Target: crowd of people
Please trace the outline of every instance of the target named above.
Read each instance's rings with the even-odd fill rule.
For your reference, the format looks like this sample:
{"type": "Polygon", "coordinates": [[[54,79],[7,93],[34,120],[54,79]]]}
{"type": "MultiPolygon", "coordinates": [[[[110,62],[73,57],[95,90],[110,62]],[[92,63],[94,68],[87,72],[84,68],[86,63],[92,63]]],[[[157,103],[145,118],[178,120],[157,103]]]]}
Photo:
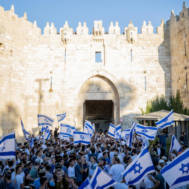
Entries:
{"type": "MultiPolygon", "coordinates": [[[[112,177],[117,183],[111,188],[120,189],[132,188],[143,189],[165,189],[169,188],[160,172],[162,168],[178,155],[178,152],[174,151],[170,154],[165,151],[158,140],[149,145],[149,149],[156,172],[146,175],[142,182],[134,186],[128,186],[123,178],[122,174],[125,169],[137,156],[143,147],[143,141],[140,136],[135,135],[133,142],[132,148],[129,148],[126,144],[124,140],[116,140],[110,137],[107,133],[99,132],[95,133],[91,139],[91,143],[88,145],[78,144],[74,144],[71,137],[69,141],[65,140],[59,139],[57,130],[55,130],[50,139],[45,140],[41,137],[41,133],[36,137],[32,136],[33,145],[28,141],[21,143],[17,143],[16,150],[16,159],[0,160],[0,189],[21,189],[25,188],[44,189],[77,189],[84,182],[86,178],[91,178],[97,166],[99,167],[112,177]]],[[[184,144],[182,150],[185,150],[184,144]]]]}

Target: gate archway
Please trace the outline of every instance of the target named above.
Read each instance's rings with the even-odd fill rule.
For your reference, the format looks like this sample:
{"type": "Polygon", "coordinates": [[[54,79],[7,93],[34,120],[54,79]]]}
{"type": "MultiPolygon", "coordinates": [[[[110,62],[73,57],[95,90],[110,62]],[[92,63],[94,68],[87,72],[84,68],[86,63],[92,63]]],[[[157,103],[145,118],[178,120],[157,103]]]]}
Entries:
{"type": "Polygon", "coordinates": [[[94,75],[87,80],[85,81],[80,90],[78,97],[79,99],[79,103],[77,111],[77,116],[79,124],[79,125],[83,125],[85,119],[94,122],[97,130],[101,129],[103,130],[107,130],[110,122],[118,123],[120,118],[120,111],[119,94],[117,89],[114,83],[108,78],[102,75],[94,75]]]}

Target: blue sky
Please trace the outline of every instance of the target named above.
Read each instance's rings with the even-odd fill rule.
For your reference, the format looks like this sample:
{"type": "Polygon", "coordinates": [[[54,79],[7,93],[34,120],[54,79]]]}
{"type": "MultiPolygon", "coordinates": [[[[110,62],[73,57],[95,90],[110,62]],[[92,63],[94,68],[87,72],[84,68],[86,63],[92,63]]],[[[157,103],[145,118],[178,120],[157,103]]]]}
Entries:
{"type": "MultiPolygon", "coordinates": [[[[64,22],[67,20],[70,26],[74,28],[74,32],[75,31],[79,21],[86,21],[90,31],[92,31],[93,23],[94,20],[102,20],[106,31],[107,31],[110,23],[110,21],[118,21],[122,32],[127,25],[131,19],[136,27],[137,26],[140,32],[142,24],[144,20],[151,21],[153,26],[156,27],[161,23],[161,19],[168,20],[172,9],[173,9],[177,15],[181,11],[183,0],[0,0],[0,6],[3,6],[6,10],[10,9],[11,5],[14,4],[16,13],[19,17],[23,16],[24,12],[27,12],[28,20],[32,21],[36,20],[39,27],[43,29],[47,21],[53,22],[58,30],[59,32],[59,28],[63,26],[64,22]]],[[[187,8],[189,5],[186,0],[186,2],[187,8]]]]}

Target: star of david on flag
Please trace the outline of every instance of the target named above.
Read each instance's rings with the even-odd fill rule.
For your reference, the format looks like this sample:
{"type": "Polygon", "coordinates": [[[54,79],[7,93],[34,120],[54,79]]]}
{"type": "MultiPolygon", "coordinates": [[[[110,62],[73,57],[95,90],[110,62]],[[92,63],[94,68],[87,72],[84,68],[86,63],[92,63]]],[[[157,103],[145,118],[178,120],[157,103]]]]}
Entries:
{"type": "Polygon", "coordinates": [[[135,129],[136,134],[141,135],[148,139],[149,140],[154,140],[156,136],[157,132],[158,129],[155,127],[145,126],[138,124],[136,124],[135,129]]]}
{"type": "Polygon", "coordinates": [[[95,131],[94,125],[89,121],[85,120],[84,127],[84,132],[90,134],[91,137],[94,133],[95,131]]]}
{"type": "Polygon", "coordinates": [[[141,182],[145,175],[146,175],[150,173],[155,171],[151,158],[150,154],[147,148],[144,148],[140,153],[127,167],[125,171],[123,172],[123,176],[125,180],[128,185],[136,185],[136,184],[141,182]]]}
{"type": "Polygon", "coordinates": [[[12,134],[8,134],[8,135],[3,137],[0,141],[0,159],[4,159],[15,158],[16,154],[15,149],[15,133],[10,133],[12,134]]]}
{"type": "Polygon", "coordinates": [[[60,124],[60,133],[66,136],[72,137],[75,130],[75,127],[71,126],[67,124],[60,124]]]}
{"type": "Polygon", "coordinates": [[[84,132],[75,131],[73,137],[74,135],[73,139],[74,137],[74,144],[79,144],[77,143],[86,144],[84,145],[90,144],[91,138],[89,134],[84,132]]]}
{"type": "Polygon", "coordinates": [[[111,123],[110,122],[108,133],[108,135],[114,138],[115,136],[115,125],[111,123]]]}
{"type": "Polygon", "coordinates": [[[189,149],[187,149],[178,156],[170,163],[164,167],[163,168],[161,171],[161,173],[164,178],[169,185],[171,189],[173,188],[177,188],[189,184],[189,149]]]}

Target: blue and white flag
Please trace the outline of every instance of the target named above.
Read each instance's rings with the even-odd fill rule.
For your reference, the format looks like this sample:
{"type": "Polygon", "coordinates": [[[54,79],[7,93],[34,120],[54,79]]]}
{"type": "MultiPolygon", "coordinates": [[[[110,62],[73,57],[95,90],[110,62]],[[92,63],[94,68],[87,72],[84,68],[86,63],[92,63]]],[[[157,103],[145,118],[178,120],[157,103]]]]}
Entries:
{"type": "Polygon", "coordinates": [[[145,126],[138,124],[136,124],[135,129],[136,134],[141,135],[148,139],[149,140],[154,140],[156,136],[157,132],[158,129],[155,127],[145,126]]]}
{"type": "Polygon", "coordinates": [[[48,127],[47,126],[43,133],[43,139],[48,140],[50,138],[51,134],[51,133],[48,127]]]}
{"type": "Polygon", "coordinates": [[[94,125],[89,121],[85,120],[84,127],[84,132],[90,134],[91,137],[94,133],[95,131],[94,125]]]}
{"type": "Polygon", "coordinates": [[[176,152],[180,152],[182,149],[182,148],[175,136],[174,134],[172,137],[170,148],[170,152],[169,150],[170,153],[174,151],[175,149],[176,152]]]}
{"type": "Polygon", "coordinates": [[[125,171],[123,172],[123,176],[125,180],[128,185],[135,185],[141,182],[145,175],[146,175],[150,173],[155,171],[151,158],[150,154],[147,148],[144,148],[140,153],[127,167],[125,171]]]}
{"type": "Polygon", "coordinates": [[[44,115],[38,114],[38,126],[52,126],[54,121],[54,120],[49,117],[44,115]]]}
{"type": "Polygon", "coordinates": [[[131,148],[132,148],[132,146],[134,135],[134,131],[136,123],[133,123],[132,127],[129,134],[127,141],[126,140],[126,145],[131,148]]]}
{"type": "Polygon", "coordinates": [[[116,181],[105,172],[98,167],[97,167],[94,172],[92,178],[90,180],[91,188],[94,189],[106,189],[116,184],[116,181]]]}
{"type": "Polygon", "coordinates": [[[91,139],[90,135],[84,132],[75,131],[74,134],[74,144],[78,144],[79,143],[88,145],[86,144],[90,144],[91,139]]]}
{"type": "Polygon", "coordinates": [[[130,133],[130,129],[126,129],[121,132],[121,137],[123,140],[127,140],[130,133]]]}
{"type": "Polygon", "coordinates": [[[56,115],[57,117],[58,122],[60,122],[64,120],[66,116],[66,112],[62,114],[58,114],[56,115]]]}
{"type": "Polygon", "coordinates": [[[9,134],[1,139],[0,142],[0,159],[8,159],[15,158],[16,154],[15,149],[16,145],[15,147],[15,133],[10,133],[12,134],[9,134]]]}
{"type": "Polygon", "coordinates": [[[67,124],[60,124],[60,133],[66,136],[72,137],[75,130],[75,127],[71,126],[67,124]]]}
{"type": "Polygon", "coordinates": [[[171,162],[167,165],[161,170],[161,174],[169,185],[170,189],[175,188],[187,185],[188,183],[189,185],[189,149],[186,149],[185,151],[178,156],[171,162]]]}
{"type": "Polygon", "coordinates": [[[78,189],[93,189],[91,187],[89,178],[87,178],[79,187],[78,189]]]}
{"type": "Polygon", "coordinates": [[[64,134],[60,132],[59,135],[59,137],[61,140],[70,141],[70,136],[66,135],[64,135],[64,134]]]}
{"type": "Polygon", "coordinates": [[[115,129],[115,139],[121,139],[121,125],[120,124],[116,126],[115,129]]]}
{"type": "Polygon", "coordinates": [[[115,125],[111,123],[110,122],[108,133],[108,135],[114,138],[115,136],[115,125]]]}
{"type": "Polygon", "coordinates": [[[159,129],[163,129],[168,127],[174,124],[173,115],[174,112],[173,111],[172,109],[171,112],[168,112],[170,113],[163,118],[154,124],[156,124],[158,128],[159,129]]]}
{"type": "Polygon", "coordinates": [[[22,119],[21,121],[21,125],[24,136],[26,140],[29,140],[31,136],[30,133],[25,130],[24,125],[22,119]]]}

